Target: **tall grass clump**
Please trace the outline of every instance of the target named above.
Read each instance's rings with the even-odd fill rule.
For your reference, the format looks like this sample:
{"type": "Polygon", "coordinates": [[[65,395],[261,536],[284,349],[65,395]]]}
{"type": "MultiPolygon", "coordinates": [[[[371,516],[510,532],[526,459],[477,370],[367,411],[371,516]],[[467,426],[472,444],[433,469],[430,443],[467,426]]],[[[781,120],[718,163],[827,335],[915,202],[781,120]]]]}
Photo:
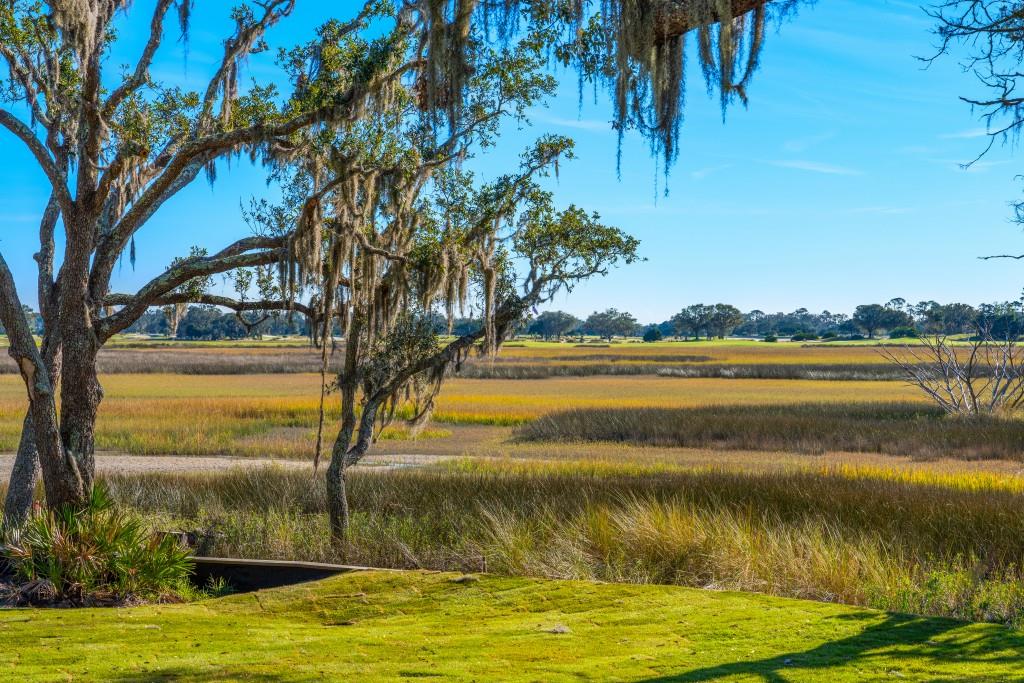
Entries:
{"type": "Polygon", "coordinates": [[[701,407],[697,408],[579,408],[545,415],[518,429],[517,438],[527,441],[611,441],[637,445],[790,451],[818,454],[828,451],[866,452],[923,457],[953,457],[967,459],[1000,458],[1018,460],[1024,458],[1024,420],[989,416],[961,419],[949,417],[937,407],[909,403],[869,404],[822,403],[816,404],[701,407]]]}
{"type": "Polygon", "coordinates": [[[1018,488],[925,484],[897,477],[871,476],[843,471],[777,471],[690,470],[671,467],[588,462],[546,463],[524,462],[503,464],[477,462],[385,472],[352,470],[349,496],[355,511],[348,546],[341,552],[327,541],[326,497],[322,483],[305,472],[265,468],[212,475],[176,474],[123,475],[106,479],[114,497],[148,515],[198,531],[203,553],[327,561],[399,568],[424,568],[747,590],[927,614],[1014,624],[1024,623],[1024,496],[1018,488]]]}
{"type": "Polygon", "coordinates": [[[0,599],[17,604],[61,604],[91,606],[106,604],[128,604],[155,600],[162,601],[179,599],[181,593],[189,593],[188,580],[193,566],[188,550],[179,546],[175,538],[153,534],[138,513],[114,506],[102,487],[96,486],[87,507],[80,509],[65,507],[50,511],[37,506],[23,526],[5,531],[0,551],[0,561],[8,565],[11,582],[1,592],[0,599]]]}

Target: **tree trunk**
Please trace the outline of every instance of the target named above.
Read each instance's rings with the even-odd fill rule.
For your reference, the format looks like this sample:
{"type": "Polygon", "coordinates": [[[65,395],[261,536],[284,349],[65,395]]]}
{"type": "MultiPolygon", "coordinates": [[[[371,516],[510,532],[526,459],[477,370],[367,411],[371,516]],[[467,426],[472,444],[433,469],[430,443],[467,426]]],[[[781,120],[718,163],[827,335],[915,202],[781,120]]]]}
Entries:
{"type": "MultiPolygon", "coordinates": [[[[98,410],[103,394],[96,372],[96,353],[94,348],[80,354],[72,354],[65,347],[61,393],[62,404],[60,432],[68,466],[75,474],[78,480],[75,487],[87,498],[92,489],[95,471],[95,427],[98,410]]],[[[72,499],[66,502],[85,503],[84,499],[74,500],[77,494],[67,491],[72,499]]]]}
{"type": "Polygon", "coordinates": [[[8,528],[21,526],[27,519],[30,513],[40,472],[39,459],[35,441],[31,414],[27,412],[24,422],[19,446],[12,470],[4,506],[3,527],[8,528]]]}
{"type": "Polygon", "coordinates": [[[329,514],[332,538],[336,544],[343,548],[347,540],[350,522],[350,516],[346,485],[346,473],[349,466],[356,464],[366,455],[373,440],[375,418],[379,404],[370,403],[363,406],[363,412],[359,421],[359,428],[356,434],[356,443],[349,448],[353,433],[351,417],[354,417],[354,410],[345,410],[345,420],[334,445],[330,464],[326,476],[329,514]]]}
{"type": "Polygon", "coordinates": [[[343,452],[339,458],[336,448],[326,473],[326,488],[328,500],[328,511],[332,538],[336,544],[343,545],[347,537],[350,522],[349,509],[347,498],[345,457],[343,452]]]}
{"type": "MultiPolygon", "coordinates": [[[[35,495],[35,491],[41,475],[41,468],[39,452],[31,411],[29,410],[23,423],[23,427],[18,449],[8,484],[8,488],[4,508],[3,522],[5,526],[19,526],[28,518],[35,495]]],[[[56,376],[60,372],[61,362],[60,347],[45,333],[42,344],[42,356],[50,377],[56,376]]]]}
{"type": "Polygon", "coordinates": [[[76,249],[67,251],[61,273],[59,332],[62,347],[60,437],[64,452],[66,475],[61,482],[48,483],[47,500],[51,508],[56,504],[51,495],[62,503],[80,506],[85,504],[91,493],[95,471],[94,454],[95,421],[103,393],[97,377],[97,356],[100,343],[93,325],[93,310],[97,304],[90,299],[89,278],[90,254],[92,250],[91,237],[99,231],[94,223],[69,221],[66,229],[69,235],[78,235],[76,249]]]}
{"type": "Polygon", "coordinates": [[[6,262],[0,254],[0,319],[7,331],[9,344],[7,353],[16,361],[26,387],[35,445],[38,454],[47,495],[47,502],[52,507],[68,502],[82,501],[84,494],[80,488],[81,481],[69,470],[67,458],[61,440],[54,387],[49,365],[43,358],[29,330],[11,274],[6,262]]]}

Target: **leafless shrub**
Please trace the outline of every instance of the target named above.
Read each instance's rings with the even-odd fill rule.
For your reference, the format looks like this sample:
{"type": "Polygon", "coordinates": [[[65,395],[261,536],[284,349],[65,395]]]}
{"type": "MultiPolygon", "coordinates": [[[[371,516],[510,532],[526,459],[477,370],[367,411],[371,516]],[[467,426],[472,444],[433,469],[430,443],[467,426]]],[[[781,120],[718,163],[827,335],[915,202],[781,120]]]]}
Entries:
{"type": "Polygon", "coordinates": [[[901,369],[910,384],[918,387],[949,415],[972,417],[985,414],[1010,414],[1024,405],[1024,353],[1014,339],[996,339],[986,333],[966,345],[955,346],[947,337],[921,338],[915,346],[903,346],[899,354],[887,347],[881,347],[880,353],[901,369]]]}

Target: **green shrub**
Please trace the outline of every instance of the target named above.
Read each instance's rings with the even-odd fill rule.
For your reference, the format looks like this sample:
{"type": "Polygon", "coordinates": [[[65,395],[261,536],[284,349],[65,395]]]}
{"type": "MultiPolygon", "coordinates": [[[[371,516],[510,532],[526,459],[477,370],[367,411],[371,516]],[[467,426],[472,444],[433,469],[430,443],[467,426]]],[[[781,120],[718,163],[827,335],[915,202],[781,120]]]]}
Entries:
{"type": "Polygon", "coordinates": [[[919,335],[917,331],[912,327],[898,327],[889,331],[889,336],[891,339],[906,338],[917,338],[919,335]]]}
{"type": "Polygon", "coordinates": [[[660,330],[656,327],[651,327],[644,332],[642,338],[643,342],[656,342],[662,339],[662,334],[660,330]]]}
{"type": "Polygon", "coordinates": [[[777,336],[772,334],[769,334],[764,337],[763,341],[765,342],[774,343],[778,341],[778,337],[777,336]]]}
{"type": "Polygon", "coordinates": [[[10,600],[20,603],[62,603],[78,605],[123,604],[150,600],[177,600],[182,591],[188,593],[188,579],[194,566],[189,554],[171,535],[154,535],[138,514],[114,507],[102,486],[96,486],[85,509],[66,507],[55,510],[36,509],[22,527],[6,531],[0,553],[9,566],[15,582],[10,600]]]}
{"type": "Polygon", "coordinates": [[[808,332],[799,332],[792,335],[791,338],[792,341],[811,341],[818,340],[818,336],[812,333],[808,332]]]}

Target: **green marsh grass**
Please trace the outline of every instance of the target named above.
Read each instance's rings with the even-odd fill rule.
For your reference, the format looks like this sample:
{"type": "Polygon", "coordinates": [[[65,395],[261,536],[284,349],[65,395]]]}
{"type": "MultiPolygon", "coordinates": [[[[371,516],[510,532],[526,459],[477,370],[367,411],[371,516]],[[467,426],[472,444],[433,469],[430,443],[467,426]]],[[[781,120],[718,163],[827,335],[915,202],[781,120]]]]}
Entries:
{"type": "Polygon", "coordinates": [[[329,544],[322,479],[303,472],[253,468],[214,475],[154,474],[105,478],[117,500],[151,516],[159,524],[206,531],[202,553],[343,562],[395,568],[422,568],[641,583],[657,583],[747,591],[846,603],[907,612],[1016,624],[1024,622],[1024,493],[1016,478],[1001,486],[988,475],[904,475],[850,469],[755,472],[590,462],[462,462],[445,466],[389,471],[352,471],[350,497],[354,512],[351,541],[343,554],[329,544]]]}

